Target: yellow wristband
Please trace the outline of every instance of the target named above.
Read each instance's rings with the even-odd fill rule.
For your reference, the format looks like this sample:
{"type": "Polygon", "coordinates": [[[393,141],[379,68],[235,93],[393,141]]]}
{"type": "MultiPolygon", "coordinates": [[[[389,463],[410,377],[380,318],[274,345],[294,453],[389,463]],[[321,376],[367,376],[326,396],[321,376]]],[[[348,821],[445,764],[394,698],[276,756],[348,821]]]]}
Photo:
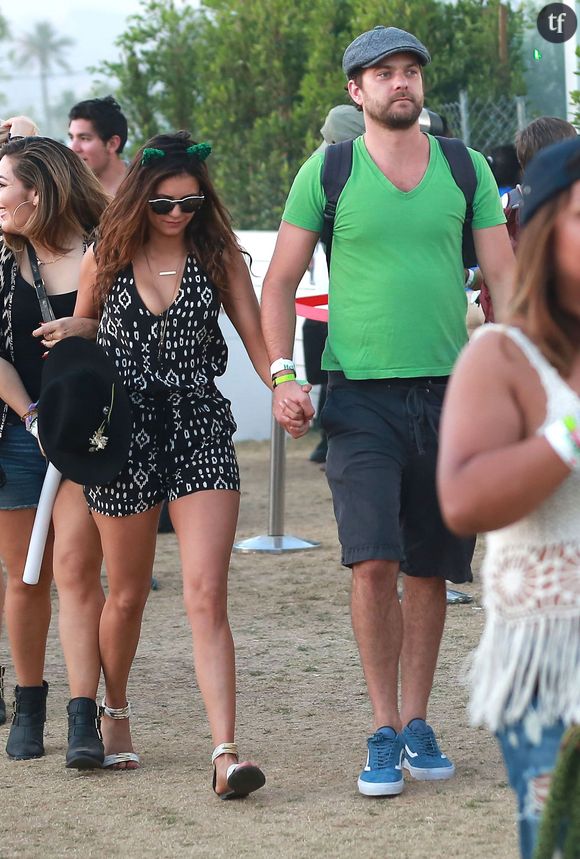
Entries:
{"type": "Polygon", "coordinates": [[[296,379],[295,373],[289,373],[283,375],[274,377],[272,381],[273,388],[275,388],[279,385],[285,382],[291,381],[295,381],[296,379]]]}

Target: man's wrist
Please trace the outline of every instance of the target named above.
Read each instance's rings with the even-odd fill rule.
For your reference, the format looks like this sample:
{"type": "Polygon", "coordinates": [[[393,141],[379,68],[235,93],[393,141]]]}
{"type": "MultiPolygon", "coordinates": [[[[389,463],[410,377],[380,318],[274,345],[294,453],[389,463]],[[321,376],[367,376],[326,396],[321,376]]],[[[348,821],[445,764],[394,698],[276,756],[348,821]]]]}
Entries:
{"type": "Polygon", "coordinates": [[[280,373],[295,372],[295,364],[293,360],[289,358],[279,358],[272,363],[270,367],[270,373],[273,378],[276,374],[280,373]]]}
{"type": "Polygon", "coordinates": [[[295,372],[291,372],[277,375],[272,378],[272,385],[273,389],[284,383],[291,381],[296,381],[296,376],[295,372]]]}

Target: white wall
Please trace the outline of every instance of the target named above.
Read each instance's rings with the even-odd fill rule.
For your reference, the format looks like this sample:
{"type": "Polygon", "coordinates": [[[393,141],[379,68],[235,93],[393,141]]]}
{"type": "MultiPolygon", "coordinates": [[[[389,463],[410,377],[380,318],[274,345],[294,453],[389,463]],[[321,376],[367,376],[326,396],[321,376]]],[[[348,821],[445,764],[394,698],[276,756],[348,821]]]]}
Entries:
{"type": "MultiPolygon", "coordinates": [[[[217,380],[218,387],[232,403],[233,413],[238,425],[238,431],[234,437],[236,441],[269,439],[271,432],[271,393],[255,373],[240,338],[228,318],[222,313],[220,319],[220,325],[229,349],[228,368],[225,375],[217,380]]],[[[240,244],[252,255],[252,279],[259,300],[263,281],[274,247],[277,233],[273,231],[245,231],[239,233],[240,244]]],[[[315,254],[314,283],[310,284],[310,273],[306,273],[299,287],[298,295],[326,293],[328,286],[325,258],[322,249],[318,247],[315,254]]],[[[305,376],[302,343],[302,319],[298,316],[297,320],[294,353],[299,378],[305,376]]]]}

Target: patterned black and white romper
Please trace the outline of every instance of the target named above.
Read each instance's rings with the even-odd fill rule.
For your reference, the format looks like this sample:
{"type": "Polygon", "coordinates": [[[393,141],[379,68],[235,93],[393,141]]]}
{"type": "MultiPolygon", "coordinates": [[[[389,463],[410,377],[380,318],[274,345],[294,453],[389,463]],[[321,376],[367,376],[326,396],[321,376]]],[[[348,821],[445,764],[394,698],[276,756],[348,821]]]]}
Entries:
{"type": "Polygon", "coordinates": [[[118,275],[106,300],[97,339],[114,362],[130,397],[134,424],[132,441],[127,465],[111,484],[84,487],[90,508],[102,514],[117,517],[143,512],[165,499],[172,500],[200,490],[217,489],[239,490],[239,473],[232,437],[236,429],[229,402],[214,385],[214,377],[224,374],[227,363],[227,347],[218,323],[220,301],[218,293],[194,256],[188,255],[180,289],[174,302],[165,314],[155,315],[148,310],[138,293],[131,265],[118,275]]]}

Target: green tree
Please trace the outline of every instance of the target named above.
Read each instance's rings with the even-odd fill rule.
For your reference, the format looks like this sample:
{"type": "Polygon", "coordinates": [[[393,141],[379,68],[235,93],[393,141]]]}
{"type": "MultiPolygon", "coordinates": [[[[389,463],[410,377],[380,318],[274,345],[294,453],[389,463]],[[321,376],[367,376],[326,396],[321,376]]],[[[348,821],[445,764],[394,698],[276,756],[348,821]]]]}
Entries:
{"type": "Polygon", "coordinates": [[[341,59],[346,45],[357,35],[353,30],[351,0],[318,0],[310,6],[305,22],[305,35],[308,47],[306,62],[300,88],[300,102],[297,106],[298,115],[303,116],[307,131],[302,154],[304,158],[320,143],[320,128],[325,117],[331,107],[343,103],[350,104],[350,99],[345,89],[346,80],[341,67],[341,59]]]}
{"type": "Polygon", "coordinates": [[[52,131],[49,95],[49,78],[53,75],[55,66],[60,68],[64,71],[71,71],[63,53],[75,43],[69,36],[60,36],[49,21],[40,21],[35,24],[30,32],[23,34],[18,40],[12,56],[17,63],[31,63],[37,67],[39,78],[46,135],[50,135],[52,131]]]}
{"type": "Polygon", "coordinates": [[[196,126],[196,106],[199,100],[197,65],[199,42],[199,13],[183,0],[143,0],[141,12],[129,18],[127,30],[115,41],[120,54],[118,61],[102,62],[94,71],[117,81],[116,95],[128,120],[130,137],[138,145],[156,133],[184,129],[194,130],[196,126]]]}
{"type": "Polygon", "coordinates": [[[357,34],[382,22],[412,31],[427,44],[435,60],[425,73],[427,103],[434,111],[444,102],[457,100],[460,88],[477,97],[493,97],[523,92],[521,51],[522,15],[496,0],[458,0],[454,5],[438,0],[280,0],[204,0],[197,12],[179,0],[142,0],[142,13],[130,19],[127,31],[116,41],[122,55],[116,63],[102,63],[99,70],[118,80],[117,96],[129,119],[131,133],[140,140],[162,129],[189,128],[197,138],[213,142],[212,173],[238,227],[260,229],[277,227],[291,180],[302,162],[321,140],[319,130],[329,108],[349,101],[340,62],[345,47],[357,34]],[[507,60],[502,62],[498,34],[501,5],[507,20],[507,60]]]}
{"type": "Polygon", "coordinates": [[[413,33],[427,45],[433,59],[425,74],[425,91],[427,104],[435,110],[440,103],[456,100],[460,89],[464,89],[472,96],[481,98],[520,94],[524,91],[521,47],[524,28],[523,13],[498,0],[458,0],[453,4],[430,0],[352,0],[352,20],[356,32],[361,32],[381,22],[389,22],[413,33]],[[504,7],[507,23],[506,43],[507,62],[501,61],[499,36],[500,7],[504,7]]]}
{"type": "MultiPolygon", "coordinates": [[[[570,103],[574,106],[575,110],[574,117],[572,121],[575,126],[580,127],[580,90],[575,90],[570,93],[570,103]]],[[[580,47],[576,47],[576,56],[580,62],[580,47]]],[[[580,75],[580,68],[577,68],[576,75],[580,75]]]]}
{"type": "Polygon", "coordinates": [[[308,50],[304,24],[313,0],[296,0],[291,4],[283,0],[211,0],[205,3],[203,41],[204,62],[200,72],[202,94],[199,117],[199,130],[214,143],[213,173],[238,226],[249,229],[271,228],[278,223],[284,198],[293,175],[302,156],[307,129],[306,118],[297,111],[308,50]]]}

